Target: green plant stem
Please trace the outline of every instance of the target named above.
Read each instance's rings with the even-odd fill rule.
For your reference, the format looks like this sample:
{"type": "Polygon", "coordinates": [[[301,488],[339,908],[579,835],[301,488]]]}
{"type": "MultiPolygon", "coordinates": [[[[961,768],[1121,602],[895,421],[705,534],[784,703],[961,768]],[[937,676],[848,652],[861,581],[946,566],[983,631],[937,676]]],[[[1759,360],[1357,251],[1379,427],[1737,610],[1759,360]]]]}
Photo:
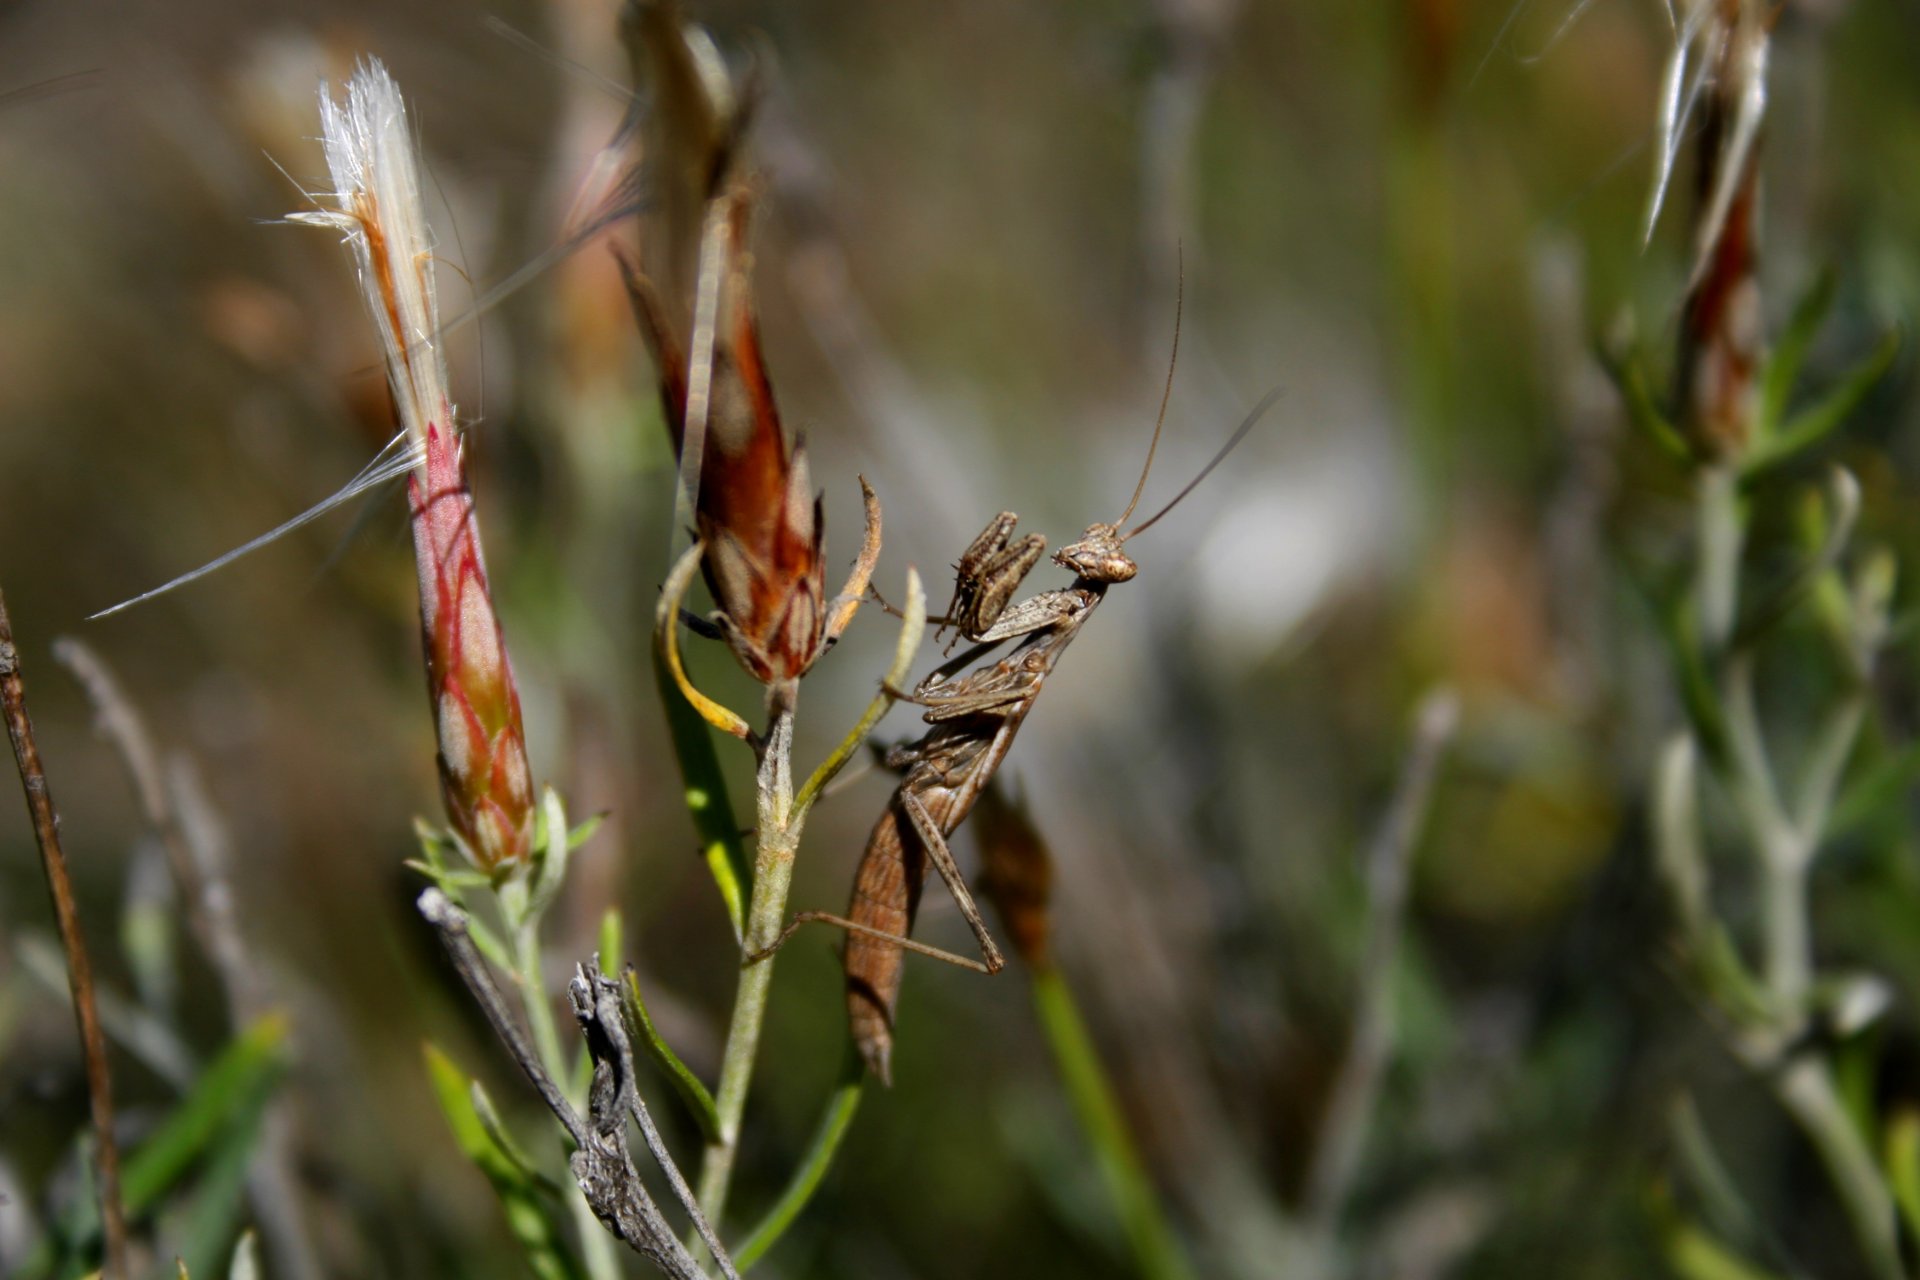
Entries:
{"type": "MultiPolygon", "coordinates": [[[[758,775],[758,845],[747,915],[745,950],[751,956],[772,946],[782,931],[799,833],[792,825],[792,712],[790,706],[779,708],[766,739],[758,775]]],[[[698,1201],[709,1221],[720,1221],[729,1191],[743,1117],[774,970],[774,956],[741,967],[715,1100],[719,1135],[705,1147],[698,1186],[698,1201]]]]}
{"type": "Polygon", "coordinates": [[[1873,1273],[1879,1280],[1905,1280],[1906,1273],[1900,1259],[1894,1199],[1866,1141],[1842,1105],[1825,1060],[1804,1053],[1783,1066],[1774,1076],[1774,1091],[1819,1152],[1873,1273]]]}
{"type": "MultiPolygon", "coordinates": [[[[793,702],[791,694],[775,696],[776,712],[762,749],[756,782],[758,841],[743,944],[744,956],[760,956],[774,946],[783,930],[794,862],[807,812],[832,778],[846,763],[893,699],[883,692],[795,799],[792,770],[793,702]]],[[[698,1201],[709,1222],[718,1223],[725,1207],[774,968],[773,955],[742,965],[715,1098],[718,1136],[705,1147],[698,1185],[698,1201]]],[[[902,626],[883,689],[903,684],[924,633],[926,617],[925,593],[918,574],[909,566],[902,626]]],[[[689,1240],[689,1247],[701,1258],[699,1241],[689,1240]]]]}
{"type": "Polygon", "coordinates": [[[1760,727],[1753,690],[1753,658],[1745,651],[1728,659],[1721,693],[1730,743],[1729,786],[1748,832],[1757,864],[1761,902],[1761,940],[1765,985],[1777,1016],[1791,1024],[1800,1018],[1812,967],[1806,884],[1813,842],[1790,818],[1782,801],[1760,727]]]}
{"type": "MultiPolygon", "coordinates": [[[[1867,694],[1856,688],[1831,712],[1809,761],[1795,813],[1783,801],[1760,726],[1754,690],[1753,654],[1743,650],[1726,655],[1721,692],[1729,743],[1725,778],[1749,836],[1759,875],[1764,980],[1775,1030],[1745,1047],[1748,1059],[1767,1074],[1775,1095],[1818,1152],[1872,1272],[1880,1280],[1903,1280],[1906,1274],[1899,1254],[1895,1205],[1891,1191],[1866,1142],[1840,1101],[1827,1060],[1805,1051],[1779,1063],[1782,1042],[1792,1042],[1803,1028],[1813,973],[1808,878],[1829,815],[1842,769],[1864,720],[1867,694]]],[[[1733,494],[1711,468],[1702,478],[1700,598],[1704,637],[1711,643],[1729,635],[1737,599],[1740,521],[1733,494]]]]}
{"type": "Polygon", "coordinates": [[[1139,1157],[1127,1123],[1066,982],[1057,968],[1035,969],[1031,983],[1036,1008],[1079,1123],[1093,1148],[1100,1173],[1114,1202],[1141,1274],[1149,1280],[1191,1280],[1194,1275],[1161,1211],[1158,1197],[1139,1157]]]}
{"type": "Polygon", "coordinates": [[[1696,584],[1696,601],[1703,644],[1710,656],[1722,651],[1731,637],[1737,614],[1739,568],[1744,540],[1737,471],[1728,464],[1707,464],[1700,469],[1697,512],[1699,549],[1696,584]]]}
{"type": "Polygon", "coordinates": [[[529,923],[514,929],[516,975],[535,1048],[543,1065],[555,1081],[565,1088],[572,1074],[564,1059],[550,1000],[545,983],[536,925],[529,923]]]}

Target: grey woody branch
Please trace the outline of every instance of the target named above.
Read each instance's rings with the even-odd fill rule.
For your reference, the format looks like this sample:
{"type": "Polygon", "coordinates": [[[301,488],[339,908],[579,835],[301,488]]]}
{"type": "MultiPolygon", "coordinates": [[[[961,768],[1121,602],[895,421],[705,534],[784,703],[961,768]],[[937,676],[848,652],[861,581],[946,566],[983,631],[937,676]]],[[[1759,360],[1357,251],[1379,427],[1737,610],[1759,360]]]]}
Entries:
{"type": "MultiPolygon", "coordinates": [[[[587,1116],[582,1118],[550,1076],[519,1026],[471,938],[466,914],[438,889],[429,888],[418,899],[418,909],[438,933],[449,958],[501,1042],[570,1137],[575,1148],[568,1167],[594,1215],[615,1236],[675,1280],[705,1280],[701,1268],[664,1219],[641,1178],[626,1144],[626,1119],[646,1114],[633,1083],[632,1049],[618,1005],[618,986],[598,973],[582,971],[569,986],[573,1007],[595,1066],[587,1116]]],[[[692,1199],[648,1118],[641,1122],[651,1148],[685,1203],[692,1199]]],[[[729,1280],[739,1280],[706,1219],[695,1212],[695,1222],[729,1280]]]]}

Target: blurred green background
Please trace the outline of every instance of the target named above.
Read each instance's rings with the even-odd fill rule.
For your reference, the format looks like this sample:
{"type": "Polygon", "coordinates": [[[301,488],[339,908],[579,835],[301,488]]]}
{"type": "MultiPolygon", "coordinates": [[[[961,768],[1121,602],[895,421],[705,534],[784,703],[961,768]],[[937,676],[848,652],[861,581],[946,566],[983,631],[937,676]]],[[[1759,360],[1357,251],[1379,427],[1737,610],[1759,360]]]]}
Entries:
{"type": "MultiPolygon", "coordinates": [[[[1672,39],[1659,4],[1438,0],[910,5],[832,0],[695,6],[730,54],[760,60],[770,91],[754,140],[769,185],[756,247],[766,347],[787,423],[806,435],[837,567],[857,546],[859,472],[887,504],[880,586],[895,596],[910,562],[934,578],[997,509],[1061,541],[1121,508],[1141,462],[1172,335],[1175,264],[1184,257],[1185,321],[1167,436],[1145,504],[1169,497],[1270,385],[1285,396],[1227,467],[1136,547],[1142,570],[1079,640],[1007,765],[1059,860],[1057,941],[1171,1214],[1209,1276],[1273,1275],[1348,1035],[1366,894],[1357,858],[1382,816],[1422,692],[1450,684],[1465,709],[1422,842],[1397,986],[1401,1032],[1346,1219],[1356,1276],[1659,1275],[1673,1098],[1691,1088],[1742,1187],[1807,1275],[1861,1274],[1816,1162],[1676,979],[1645,837],[1653,751],[1680,714],[1635,567],[1682,553],[1685,481],[1628,432],[1591,347],[1626,324],[1665,351],[1685,279],[1683,208],[1642,248],[1658,79],[1672,39]]],[[[386,387],[344,256],[324,233],[274,223],[320,183],[314,88],[369,52],[386,60],[415,111],[453,301],[545,252],[625,103],[610,0],[474,5],[15,0],[0,5],[0,93],[83,71],[59,93],[0,102],[0,566],[97,961],[112,985],[132,984],[115,922],[153,886],[156,852],[122,772],[48,644],[77,634],[112,662],[160,740],[195,760],[230,832],[236,892],[256,963],[294,1023],[290,1107],[311,1218],[333,1275],[521,1275],[489,1188],[458,1155],[426,1090],[418,1043],[436,1037],[534,1129],[532,1109],[412,913],[412,817],[437,808],[404,504],[391,490],[313,524],[206,580],[101,623],[84,619],[285,521],[350,478],[391,432],[386,387]]],[[[646,654],[671,533],[671,456],[618,277],[597,245],[534,279],[449,344],[537,773],[608,823],[580,858],[551,948],[557,965],[585,954],[602,906],[621,905],[663,1032],[711,1079],[733,985],[734,948],[679,796],[646,654]]],[[[760,1270],[790,1276],[1115,1275],[1128,1266],[1017,975],[910,965],[892,1091],[870,1095],[822,1196],[760,1270]]],[[[1776,32],[1765,152],[1764,299],[1773,324],[1824,264],[1839,272],[1839,304],[1811,359],[1816,381],[1920,310],[1920,8],[1829,0],[1787,4],[1776,32]]],[[[52,928],[28,825],[9,783],[0,798],[0,1261],[72,1172],[85,1098],[66,1002],[19,958],[52,928]]],[[[1881,1097],[1919,1101],[1920,889],[1911,807],[1897,790],[1823,855],[1814,886],[1821,959],[1892,983],[1893,1011],[1853,1052],[1881,1097]]],[[[778,1189],[834,1076],[845,1028],[831,939],[820,933],[782,959],[735,1201],[748,1215],[778,1189]]],[[[1903,363],[1827,450],[1862,479],[1864,537],[1920,564],[1920,402],[1903,363]]],[[[864,706],[894,638],[876,612],[806,682],[797,758],[817,760],[864,706]]],[[[793,904],[837,910],[887,782],[873,775],[825,803],[809,826],[793,904]]],[[[1885,667],[1864,755],[1906,742],[1915,726],[1915,644],[1904,638],[1885,667]]],[[[1826,677],[1788,643],[1763,674],[1785,738],[1826,677]]],[[[179,1026],[203,1055],[223,1036],[205,964],[186,950],[179,1026]]],[[[133,1131],[172,1094],[125,1054],[118,1083],[133,1131]]],[[[696,649],[696,676],[738,707],[757,696],[720,649],[696,649]]],[[[922,932],[964,947],[958,915],[930,892],[922,932]]]]}

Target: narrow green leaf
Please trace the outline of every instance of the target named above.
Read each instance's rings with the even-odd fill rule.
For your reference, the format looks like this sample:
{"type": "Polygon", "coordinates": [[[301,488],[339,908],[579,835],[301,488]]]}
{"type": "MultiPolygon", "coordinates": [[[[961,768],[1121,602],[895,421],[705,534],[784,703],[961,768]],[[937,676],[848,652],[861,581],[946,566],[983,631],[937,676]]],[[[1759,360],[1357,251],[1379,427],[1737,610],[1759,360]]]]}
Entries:
{"type": "Polygon", "coordinates": [[[427,877],[452,898],[452,889],[483,889],[492,886],[491,877],[477,871],[441,866],[419,859],[407,859],[403,865],[427,877]]]}
{"type": "Polygon", "coordinates": [[[1742,466],[1743,479],[1748,480],[1814,446],[1842,425],[1891,366],[1900,344],[1899,332],[1889,333],[1869,356],[1843,377],[1826,396],[1781,426],[1777,433],[1759,442],[1744,460],[1742,466]]]}
{"type": "Polygon", "coordinates": [[[1702,984],[1718,1006],[1737,1022],[1746,1025],[1762,1025],[1772,1016],[1772,1005],[1766,992],[1745,963],[1736,944],[1724,925],[1716,920],[1710,926],[1702,948],[1695,958],[1702,984]]]}
{"type": "Polygon", "coordinates": [[[122,1191],[129,1217],[145,1213],[165,1194],[234,1117],[265,1096],[282,1066],[281,1053],[288,1031],[288,1019],[277,1012],[261,1018],[223,1051],[198,1078],[191,1092],[123,1166],[122,1191]]]}
{"type": "Polygon", "coordinates": [[[1802,509],[1803,534],[1810,547],[1807,556],[1778,583],[1760,595],[1740,619],[1729,647],[1735,650],[1752,647],[1812,595],[1824,615],[1838,611],[1834,623],[1843,634],[1849,627],[1851,610],[1836,570],[1857,522],[1861,501],[1859,483],[1845,468],[1832,467],[1824,495],[1809,493],[1802,509]]]}
{"type": "MultiPolygon", "coordinates": [[[[122,1167],[122,1199],[129,1223],[142,1221],[166,1195],[180,1187],[189,1173],[234,1125],[263,1106],[281,1067],[281,1052],[289,1026],[284,1015],[272,1014],[259,1020],[226,1047],[196,1080],[192,1089],[144,1143],[126,1157],[122,1167]]],[[[15,1280],[30,1280],[47,1275],[78,1276],[86,1269],[81,1260],[94,1254],[99,1246],[98,1208],[92,1197],[78,1197],[44,1242],[15,1273],[15,1280]]]]}
{"type": "Polygon", "coordinates": [[[1758,418],[1759,437],[1763,442],[1775,436],[1785,417],[1786,408],[1816,334],[1830,310],[1835,296],[1837,277],[1830,267],[1819,272],[1811,286],[1803,293],[1762,372],[1758,418]]]}
{"type": "Polygon", "coordinates": [[[649,1056],[664,1073],[692,1114],[705,1140],[709,1142],[718,1141],[720,1132],[717,1108],[712,1093],[693,1071],[679,1058],[661,1036],[652,1022],[641,994],[636,970],[629,966],[623,973],[624,1002],[631,1029],[637,1030],[649,1056]]]}
{"type": "Polygon", "coordinates": [[[1666,645],[1687,716],[1708,761],[1718,767],[1727,759],[1728,738],[1724,715],[1700,639],[1700,630],[1690,586],[1678,573],[1637,559],[1628,553],[1626,582],[1648,610],[1660,638],[1666,645]]]}
{"type": "Polygon", "coordinates": [[[1734,1253],[1694,1224],[1680,1221],[1668,1230],[1664,1242],[1668,1263],[1682,1280],[1780,1280],[1775,1274],[1763,1269],[1734,1253]]]}
{"type": "Polygon", "coordinates": [[[489,1132],[474,1103],[471,1088],[473,1083],[445,1052],[429,1041],[422,1048],[431,1087],[461,1152],[492,1181],[523,1179],[519,1163],[502,1150],[489,1132]]]}
{"type": "Polygon", "coordinates": [[[1081,1127],[1086,1136],[1132,1250],[1140,1274],[1148,1280],[1190,1280],[1194,1274],[1164,1216],[1157,1194],[1143,1166],[1128,1125],[1071,993],[1059,969],[1034,970],[1031,985],[1037,1012],[1055,1059],[1055,1065],[1081,1127]]]}
{"type": "Polygon", "coordinates": [[[563,803],[556,790],[549,786],[543,792],[536,841],[536,854],[524,914],[515,926],[539,919],[563,885],[573,846],[563,803]]]}
{"type": "Polygon", "coordinates": [[[1887,1128],[1885,1162],[1894,1197],[1911,1233],[1920,1236],[1920,1113],[1906,1108],[1895,1114],[1887,1128]]]}
{"type": "Polygon", "coordinates": [[[1709,759],[1717,763],[1725,761],[1728,753],[1728,738],[1724,712],[1698,639],[1698,627],[1690,609],[1682,601],[1661,611],[1662,631],[1668,643],[1688,719],[1709,759]]]}
{"type": "Polygon", "coordinates": [[[738,942],[744,938],[746,887],[750,880],[749,864],[708,723],[681,693],[656,645],[653,665],[670,736],[683,780],[683,797],[702,845],[703,854],[723,900],[738,942]]]}
{"type": "Polygon", "coordinates": [[[733,1253],[734,1264],[741,1273],[765,1255],[786,1231],[813,1196],[829,1170],[856,1113],[861,1097],[866,1072],[860,1060],[849,1050],[847,1062],[803,1156],[778,1199],[733,1253]]]}
{"type": "Polygon", "coordinates": [[[608,815],[603,811],[594,815],[574,826],[568,834],[568,845],[570,849],[576,850],[585,845],[596,833],[608,815]]]}
{"type": "Polygon", "coordinates": [[[1602,366],[1620,392],[1630,422],[1662,452],[1677,461],[1690,464],[1695,458],[1694,450],[1685,437],[1656,405],[1641,356],[1636,348],[1615,353],[1602,344],[1597,353],[1602,366]]]}
{"type": "Polygon", "coordinates": [[[179,1223],[177,1246],[182,1263],[203,1274],[219,1274],[218,1262],[227,1257],[243,1217],[247,1175],[268,1093],[259,1090],[245,1111],[232,1117],[217,1138],[201,1168],[191,1200],[179,1223]]]}
{"type": "Polygon", "coordinates": [[[493,928],[480,918],[470,914],[467,920],[469,934],[477,949],[494,966],[508,973],[518,972],[512,953],[493,928]]]}
{"type": "Polygon", "coordinates": [[[542,1280],[586,1280],[586,1274],[567,1245],[563,1214],[553,1182],[533,1174],[523,1155],[505,1141],[496,1116],[490,1126],[480,1107],[492,1107],[456,1064],[430,1042],[422,1047],[431,1085],[459,1148],[487,1179],[499,1199],[511,1234],[520,1244],[535,1275],[542,1280]]]}
{"type": "Polygon", "coordinates": [[[513,1139],[490,1096],[478,1079],[469,1084],[469,1101],[487,1137],[499,1154],[509,1162],[520,1177],[550,1195],[558,1196],[562,1194],[559,1184],[539,1170],[513,1139]]]}

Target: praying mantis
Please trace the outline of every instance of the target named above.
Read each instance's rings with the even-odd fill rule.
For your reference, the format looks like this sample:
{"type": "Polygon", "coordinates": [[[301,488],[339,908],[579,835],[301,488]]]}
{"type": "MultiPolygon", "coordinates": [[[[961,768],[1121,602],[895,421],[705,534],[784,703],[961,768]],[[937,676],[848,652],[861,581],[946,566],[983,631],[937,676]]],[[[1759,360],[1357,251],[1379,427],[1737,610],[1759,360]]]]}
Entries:
{"type": "Polygon", "coordinates": [[[1002,763],[1057,662],[1114,585],[1134,579],[1139,569],[1123,544],[1157,522],[1203,481],[1258,422],[1280,393],[1276,387],[1257,404],[1214,458],[1158,514],[1123,533],[1144,489],[1165,418],[1172,377],[1171,367],[1148,455],[1129,506],[1117,521],[1092,523],[1080,538],[1055,552],[1052,560],[1075,575],[1071,585],[1012,602],[1023,581],[1045,552],[1045,538],[1032,533],[1015,541],[1016,514],[1003,511],[991,521],[957,562],[955,594],[941,623],[975,645],[921,680],[912,691],[888,690],[898,699],[920,705],[930,728],[920,739],[889,749],[883,762],[903,776],[866,842],[847,915],[801,911],[769,947],[747,958],[751,964],[783,945],[803,923],[838,925],[850,935],[843,957],[850,1028],[861,1058],[882,1083],[890,1083],[894,1017],[907,950],[993,975],[1005,964],[946,842],[961,825],[1002,763]],[[980,960],[955,954],[908,938],[929,862],[947,885],[980,948],[980,960]],[[1020,642],[997,661],[965,671],[967,665],[1011,639],[1020,642]]]}

